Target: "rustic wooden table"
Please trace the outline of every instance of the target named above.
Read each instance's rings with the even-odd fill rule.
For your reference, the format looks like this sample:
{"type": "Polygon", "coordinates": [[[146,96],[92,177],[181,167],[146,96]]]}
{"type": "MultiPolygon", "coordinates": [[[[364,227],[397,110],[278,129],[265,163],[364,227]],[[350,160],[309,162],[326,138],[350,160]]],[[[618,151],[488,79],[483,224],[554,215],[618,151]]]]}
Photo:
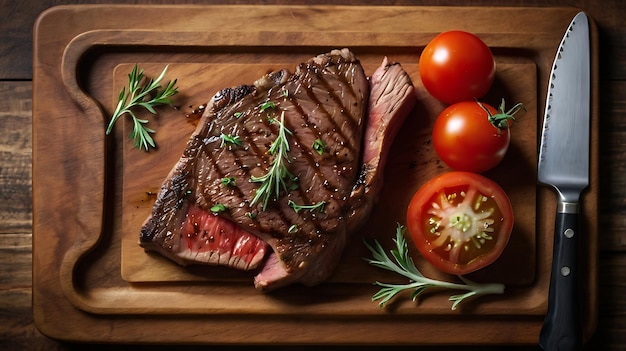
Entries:
{"type": "MultiPolygon", "coordinates": [[[[32,122],[32,30],[35,19],[44,9],[61,4],[104,3],[187,4],[279,4],[310,4],[308,0],[284,1],[277,0],[259,1],[152,1],[148,0],[128,1],[87,1],[53,0],[24,1],[0,0],[0,13],[3,17],[0,26],[0,94],[6,97],[0,100],[0,350],[66,350],[82,347],[52,340],[39,332],[33,322],[32,309],[32,203],[31,196],[32,122]]],[[[600,176],[598,216],[599,228],[599,317],[596,332],[584,349],[592,350],[626,350],[626,240],[624,236],[626,212],[625,198],[626,192],[626,106],[626,5],[620,0],[593,1],[575,0],[423,0],[371,1],[351,0],[342,3],[359,5],[496,6],[570,6],[585,10],[596,22],[599,34],[600,156],[600,176]]],[[[105,349],[144,349],[136,345],[93,345],[105,349]]],[[[535,351],[539,347],[506,348],[535,351]]],[[[333,1],[316,1],[321,4],[333,4],[333,1]]],[[[165,349],[165,347],[146,347],[146,349],[165,349]]],[[[506,18],[495,18],[494,21],[506,21],[506,18]]],[[[476,349],[498,349],[481,347],[476,349]]],[[[426,349],[443,350],[435,347],[426,349]]]]}

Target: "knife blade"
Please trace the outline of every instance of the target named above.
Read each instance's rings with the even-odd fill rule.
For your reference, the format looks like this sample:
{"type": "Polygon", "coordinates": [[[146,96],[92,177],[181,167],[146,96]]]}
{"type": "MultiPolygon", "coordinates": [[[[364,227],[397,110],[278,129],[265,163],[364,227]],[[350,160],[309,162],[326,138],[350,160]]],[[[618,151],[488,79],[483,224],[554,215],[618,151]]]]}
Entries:
{"type": "Polygon", "coordinates": [[[578,350],[582,345],[582,332],[579,299],[579,272],[578,255],[580,238],[582,234],[579,230],[580,196],[589,185],[590,91],[590,56],[589,21],[584,12],[580,12],[572,20],[558,48],[550,74],[538,162],[538,182],[553,188],[557,195],[557,210],[555,215],[554,244],[547,312],[539,335],[539,344],[545,351],[560,350],[578,350]]]}

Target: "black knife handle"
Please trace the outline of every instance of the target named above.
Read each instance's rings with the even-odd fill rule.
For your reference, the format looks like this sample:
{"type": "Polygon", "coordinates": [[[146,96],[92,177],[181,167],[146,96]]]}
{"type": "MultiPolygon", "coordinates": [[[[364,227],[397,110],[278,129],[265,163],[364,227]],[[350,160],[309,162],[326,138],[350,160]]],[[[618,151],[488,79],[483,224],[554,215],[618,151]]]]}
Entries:
{"type": "Polygon", "coordinates": [[[543,350],[552,351],[579,350],[582,346],[582,331],[580,318],[579,291],[579,270],[578,266],[579,244],[579,238],[581,234],[579,230],[578,213],[556,213],[553,259],[551,271],[548,306],[547,314],[540,333],[539,342],[543,350]]]}

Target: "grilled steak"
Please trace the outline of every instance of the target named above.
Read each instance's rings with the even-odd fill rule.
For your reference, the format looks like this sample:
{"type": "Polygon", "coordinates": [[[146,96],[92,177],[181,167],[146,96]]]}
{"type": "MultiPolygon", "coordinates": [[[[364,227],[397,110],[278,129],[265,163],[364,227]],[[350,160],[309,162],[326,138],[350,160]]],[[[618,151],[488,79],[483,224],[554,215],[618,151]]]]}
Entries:
{"type": "Polygon", "coordinates": [[[399,65],[389,65],[386,59],[369,82],[356,56],[346,48],[317,56],[299,65],[293,74],[285,70],[270,73],[250,85],[224,89],[212,98],[179,160],[163,183],[151,214],[141,229],[140,244],[147,250],[154,250],[181,264],[220,264],[242,269],[256,269],[255,287],[268,290],[296,282],[311,286],[324,281],[335,268],[350,234],[367,218],[380,186],[386,151],[397,128],[416,101],[411,81],[399,65]],[[366,122],[367,110],[371,118],[366,122]]]}

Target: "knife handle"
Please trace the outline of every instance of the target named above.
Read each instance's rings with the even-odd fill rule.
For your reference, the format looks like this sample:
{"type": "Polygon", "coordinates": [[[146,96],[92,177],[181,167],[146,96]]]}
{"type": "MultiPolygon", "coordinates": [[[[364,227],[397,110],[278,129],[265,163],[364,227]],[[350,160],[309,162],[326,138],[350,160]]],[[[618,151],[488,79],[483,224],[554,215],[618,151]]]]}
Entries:
{"type": "Polygon", "coordinates": [[[579,240],[580,236],[577,210],[576,213],[556,213],[553,259],[551,273],[547,314],[540,333],[539,342],[543,350],[552,351],[579,350],[582,345],[582,331],[580,319],[579,290],[579,270],[578,266],[579,240]]]}

